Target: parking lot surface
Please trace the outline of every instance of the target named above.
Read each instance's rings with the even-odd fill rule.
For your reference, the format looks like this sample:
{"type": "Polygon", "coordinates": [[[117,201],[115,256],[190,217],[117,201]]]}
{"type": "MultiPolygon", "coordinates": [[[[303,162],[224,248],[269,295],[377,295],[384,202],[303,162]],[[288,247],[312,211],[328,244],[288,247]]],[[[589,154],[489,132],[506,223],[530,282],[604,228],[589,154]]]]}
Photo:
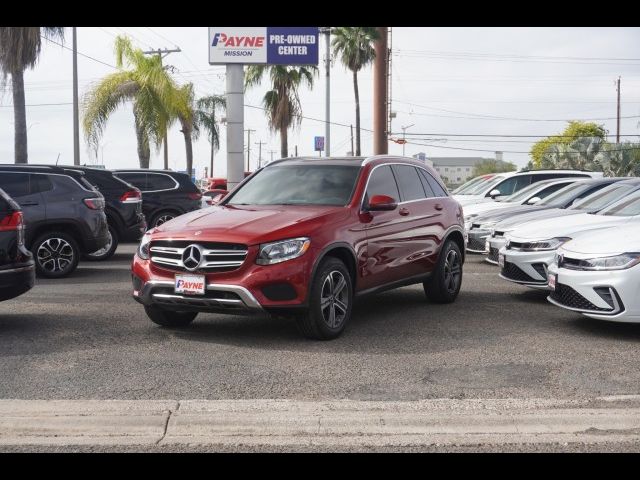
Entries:
{"type": "Polygon", "coordinates": [[[436,398],[587,398],[602,395],[638,394],[640,389],[640,326],[595,321],[550,305],[545,294],[499,280],[496,267],[482,263],[480,257],[468,256],[461,293],[456,303],[448,305],[428,304],[420,286],[408,287],[360,300],[345,334],[336,340],[324,342],[306,340],[298,333],[294,321],[202,314],[185,330],[165,330],[148,321],[142,307],[132,299],[129,267],[135,245],[121,245],[112,260],[101,263],[82,262],[73,276],[59,280],[38,279],[35,288],[23,296],[0,304],[0,399],[295,399],[414,400],[436,398]]]}

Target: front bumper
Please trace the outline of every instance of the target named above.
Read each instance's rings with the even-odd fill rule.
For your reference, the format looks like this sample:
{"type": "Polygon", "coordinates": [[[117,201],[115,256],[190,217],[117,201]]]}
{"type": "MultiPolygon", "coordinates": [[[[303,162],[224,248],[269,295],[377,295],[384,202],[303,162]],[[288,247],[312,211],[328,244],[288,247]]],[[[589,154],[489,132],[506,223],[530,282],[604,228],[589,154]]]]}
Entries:
{"type": "Polygon", "coordinates": [[[555,250],[549,251],[541,251],[529,252],[513,250],[508,250],[503,247],[498,254],[503,254],[505,263],[503,268],[501,268],[500,277],[508,281],[533,288],[547,290],[547,267],[553,262],[555,254],[555,250]]]}
{"type": "Polygon", "coordinates": [[[491,231],[487,229],[481,229],[473,228],[468,231],[468,238],[467,251],[471,253],[477,253],[482,254],[486,253],[485,248],[486,240],[490,237],[491,231]]]}
{"type": "Polygon", "coordinates": [[[155,304],[169,310],[191,310],[243,314],[251,314],[270,311],[305,308],[307,304],[307,293],[312,272],[314,259],[318,257],[315,249],[310,249],[300,257],[277,264],[269,265],[259,265],[255,263],[258,247],[250,246],[244,264],[234,270],[225,272],[205,272],[206,291],[204,296],[181,295],[174,292],[175,275],[188,272],[175,271],[170,268],[160,267],[148,260],[144,260],[135,255],[132,263],[133,297],[139,302],[148,306],[155,304]]]}
{"type": "Polygon", "coordinates": [[[499,252],[506,244],[506,239],[503,237],[490,237],[488,241],[489,241],[489,251],[487,256],[485,259],[486,262],[496,265],[498,264],[498,258],[499,252]]]}
{"type": "Polygon", "coordinates": [[[549,266],[549,275],[557,275],[556,288],[548,297],[549,302],[564,309],[575,311],[596,319],[624,322],[640,322],[640,270],[637,266],[626,270],[610,271],[587,271],[558,268],[555,263],[549,266]]]}

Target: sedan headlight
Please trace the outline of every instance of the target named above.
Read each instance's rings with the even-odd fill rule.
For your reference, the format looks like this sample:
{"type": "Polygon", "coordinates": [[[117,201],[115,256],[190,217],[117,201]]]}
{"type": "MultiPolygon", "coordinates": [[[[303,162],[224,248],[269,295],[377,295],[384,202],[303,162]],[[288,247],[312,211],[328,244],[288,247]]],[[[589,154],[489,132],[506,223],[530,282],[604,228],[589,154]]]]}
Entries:
{"type": "Polygon", "coordinates": [[[296,258],[304,254],[308,249],[310,245],[310,239],[305,237],[298,238],[264,244],[260,244],[260,248],[256,263],[262,265],[268,265],[282,262],[296,258]]]}
{"type": "Polygon", "coordinates": [[[149,248],[151,239],[151,235],[147,233],[143,236],[136,252],[139,257],[144,260],[148,260],[150,255],[149,248]]]}
{"type": "MultiPolygon", "coordinates": [[[[555,250],[562,245],[572,239],[569,237],[556,237],[550,239],[531,242],[527,242],[521,243],[518,247],[519,250],[524,251],[551,251],[555,250]]],[[[508,241],[511,246],[513,249],[513,241],[508,241]]]]}
{"type": "Polygon", "coordinates": [[[640,263],[640,253],[636,252],[632,252],[614,256],[585,259],[575,260],[577,259],[571,259],[571,263],[566,262],[561,258],[556,258],[562,268],[577,270],[588,270],[592,271],[613,270],[621,270],[630,268],[640,263]]]}

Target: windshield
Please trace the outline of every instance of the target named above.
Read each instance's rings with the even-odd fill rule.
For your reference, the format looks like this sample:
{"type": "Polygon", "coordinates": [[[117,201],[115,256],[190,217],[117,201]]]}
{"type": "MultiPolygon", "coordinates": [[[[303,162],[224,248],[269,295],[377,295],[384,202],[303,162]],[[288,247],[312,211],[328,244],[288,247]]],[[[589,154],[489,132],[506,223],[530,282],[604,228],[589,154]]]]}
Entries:
{"type": "Polygon", "coordinates": [[[502,199],[498,198],[497,201],[506,202],[523,202],[531,197],[535,191],[543,189],[547,185],[552,182],[537,182],[526,187],[516,192],[511,195],[507,196],[502,199]]]}
{"type": "Polygon", "coordinates": [[[361,166],[341,165],[298,165],[285,165],[268,167],[258,173],[235,193],[225,205],[322,205],[343,206],[349,203],[361,166]]]}
{"type": "Polygon", "coordinates": [[[596,212],[624,197],[631,192],[637,189],[638,185],[624,184],[614,184],[588,196],[576,205],[572,205],[569,209],[596,212]]]}
{"type": "Polygon", "coordinates": [[[578,182],[579,183],[568,185],[550,195],[536,204],[538,205],[557,207],[565,205],[589,187],[578,182]]]}
{"type": "Polygon", "coordinates": [[[598,215],[615,216],[633,216],[640,215],[640,190],[636,190],[636,191],[628,195],[599,212],[598,215]]]}
{"type": "Polygon", "coordinates": [[[451,194],[461,194],[468,190],[473,188],[483,182],[489,181],[493,176],[485,177],[486,176],[481,176],[472,179],[466,182],[454,190],[451,194]]]}
{"type": "Polygon", "coordinates": [[[492,178],[488,181],[477,185],[472,188],[464,193],[466,195],[475,195],[484,193],[487,189],[491,189],[494,186],[501,182],[505,178],[501,176],[497,176],[492,178]]]}

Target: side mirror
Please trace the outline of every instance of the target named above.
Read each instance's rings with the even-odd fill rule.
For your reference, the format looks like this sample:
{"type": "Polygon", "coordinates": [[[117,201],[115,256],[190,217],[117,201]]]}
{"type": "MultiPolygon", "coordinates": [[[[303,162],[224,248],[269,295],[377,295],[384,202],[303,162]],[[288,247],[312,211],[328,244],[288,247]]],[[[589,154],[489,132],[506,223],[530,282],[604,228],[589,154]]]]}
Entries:
{"type": "Polygon", "coordinates": [[[489,196],[493,199],[494,199],[498,196],[500,196],[502,195],[500,191],[497,189],[493,189],[489,194],[489,196]]]}
{"type": "Polygon", "coordinates": [[[527,201],[527,204],[532,205],[540,201],[541,200],[539,196],[538,198],[537,196],[532,198],[527,201]]]}
{"type": "Polygon", "coordinates": [[[397,201],[393,197],[385,195],[373,195],[369,201],[368,211],[391,211],[397,209],[397,201]]]}

